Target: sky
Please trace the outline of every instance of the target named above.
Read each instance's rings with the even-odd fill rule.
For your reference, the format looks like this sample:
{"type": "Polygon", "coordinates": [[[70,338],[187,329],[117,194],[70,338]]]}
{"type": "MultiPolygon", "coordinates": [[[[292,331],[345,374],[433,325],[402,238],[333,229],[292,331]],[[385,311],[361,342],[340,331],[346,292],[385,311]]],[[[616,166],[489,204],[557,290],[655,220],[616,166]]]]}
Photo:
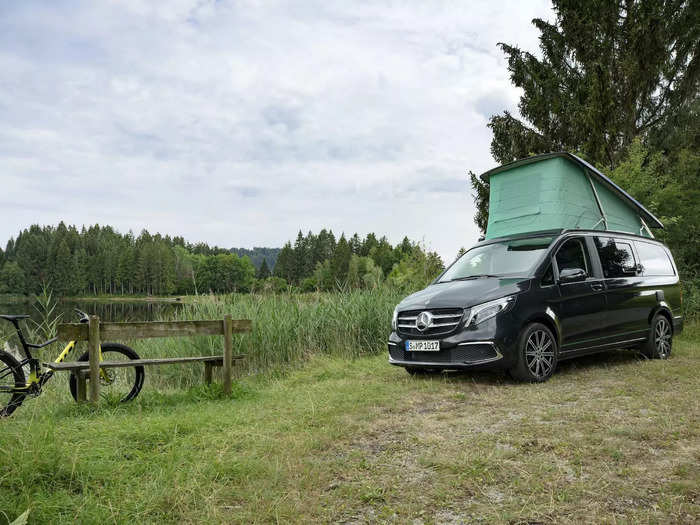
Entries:
{"type": "Polygon", "coordinates": [[[489,151],[488,117],[506,110],[516,113],[519,91],[509,83],[506,60],[496,44],[502,41],[536,52],[539,40],[531,18],[552,19],[549,1],[356,1],[310,0],[293,2],[229,0],[0,1],[0,245],[31,224],[110,224],[122,232],[147,230],[226,247],[280,246],[299,232],[331,227],[335,235],[374,232],[397,244],[405,235],[439,253],[447,263],[478,238],[467,171],[483,172],[496,165],[489,151]]]}

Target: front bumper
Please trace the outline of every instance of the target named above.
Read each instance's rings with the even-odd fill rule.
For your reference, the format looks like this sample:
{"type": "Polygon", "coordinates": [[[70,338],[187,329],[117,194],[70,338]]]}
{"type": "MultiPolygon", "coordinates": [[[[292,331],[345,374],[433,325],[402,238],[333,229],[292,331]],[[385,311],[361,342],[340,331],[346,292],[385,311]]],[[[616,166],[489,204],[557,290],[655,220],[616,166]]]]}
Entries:
{"type": "Polygon", "coordinates": [[[511,328],[515,325],[507,319],[511,316],[506,313],[504,316],[491,319],[476,327],[465,328],[463,326],[454,333],[440,337],[415,337],[403,335],[392,332],[388,340],[389,363],[396,366],[422,368],[460,369],[484,366],[488,367],[505,368],[512,366],[515,354],[513,350],[517,342],[517,332],[511,328]],[[440,352],[410,352],[406,350],[406,341],[417,339],[440,339],[440,352]]]}
{"type": "Polygon", "coordinates": [[[409,352],[400,348],[396,343],[389,343],[389,363],[396,366],[409,367],[438,368],[470,368],[476,366],[489,364],[503,359],[503,355],[494,341],[475,341],[460,343],[453,349],[436,352],[409,352]]]}

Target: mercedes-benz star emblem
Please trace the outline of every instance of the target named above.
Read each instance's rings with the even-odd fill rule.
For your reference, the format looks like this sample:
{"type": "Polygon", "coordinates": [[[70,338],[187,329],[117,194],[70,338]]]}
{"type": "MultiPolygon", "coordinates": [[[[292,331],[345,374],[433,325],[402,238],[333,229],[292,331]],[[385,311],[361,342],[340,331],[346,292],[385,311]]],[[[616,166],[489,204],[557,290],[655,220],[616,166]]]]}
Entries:
{"type": "Polygon", "coordinates": [[[416,319],[416,328],[421,332],[431,327],[433,322],[433,318],[430,312],[425,311],[420,313],[416,319]]]}

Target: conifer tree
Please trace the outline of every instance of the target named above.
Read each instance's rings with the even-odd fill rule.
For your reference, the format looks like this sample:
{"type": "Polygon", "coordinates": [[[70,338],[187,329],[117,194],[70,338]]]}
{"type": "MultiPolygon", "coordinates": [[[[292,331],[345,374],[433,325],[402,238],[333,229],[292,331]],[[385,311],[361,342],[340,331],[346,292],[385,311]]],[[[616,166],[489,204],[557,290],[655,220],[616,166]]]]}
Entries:
{"type": "Polygon", "coordinates": [[[62,240],[59,245],[55,257],[54,268],[51,285],[54,291],[61,296],[65,296],[73,293],[74,289],[72,262],[71,253],[66,240],[62,240]]]}
{"type": "MultiPolygon", "coordinates": [[[[493,133],[491,152],[495,160],[502,164],[537,153],[566,150],[583,155],[588,161],[612,171],[627,155],[634,138],[641,138],[648,146],[669,152],[668,146],[659,147],[694,107],[697,116],[700,70],[700,9],[697,1],[665,0],[589,0],[553,0],[554,24],[538,18],[532,21],[540,33],[541,58],[514,45],[500,44],[507,57],[511,81],[522,90],[519,106],[522,121],[506,111],[491,118],[488,125],[493,133]]],[[[484,232],[487,223],[489,187],[474,174],[470,173],[477,209],[476,223],[484,232]]]]}
{"type": "Polygon", "coordinates": [[[349,245],[343,233],[340,238],[335,248],[331,262],[331,273],[334,280],[338,283],[345,283],[348,275],[349,266],[352,253],[349,245]]]}
{"type": "Polygon", "coordinates": [[[257,278],[261,280],[263,280],[269,278],[271,274],[266,259],[263,259],[262,263],[257,273],[257,278]]]}

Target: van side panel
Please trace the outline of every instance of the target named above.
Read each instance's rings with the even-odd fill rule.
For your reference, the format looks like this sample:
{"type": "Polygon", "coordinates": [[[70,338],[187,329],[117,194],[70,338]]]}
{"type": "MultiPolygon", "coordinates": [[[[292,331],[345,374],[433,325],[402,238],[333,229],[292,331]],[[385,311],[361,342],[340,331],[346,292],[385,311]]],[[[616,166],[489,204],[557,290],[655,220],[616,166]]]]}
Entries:
{"type": "Polygon", "coordinates": [[[635,247],[642,266],[642,274],[644,281],[643,289],[647,294],[652,294],[655,300],[649,312],[648,317],[649,322],[658,311],[665,310],[671,315],[675,332],[680,332],[682,328],[681,295],[680,282],[675,263],[669,249],[659,244],[640,241],[635,241],[635,247]]]}

